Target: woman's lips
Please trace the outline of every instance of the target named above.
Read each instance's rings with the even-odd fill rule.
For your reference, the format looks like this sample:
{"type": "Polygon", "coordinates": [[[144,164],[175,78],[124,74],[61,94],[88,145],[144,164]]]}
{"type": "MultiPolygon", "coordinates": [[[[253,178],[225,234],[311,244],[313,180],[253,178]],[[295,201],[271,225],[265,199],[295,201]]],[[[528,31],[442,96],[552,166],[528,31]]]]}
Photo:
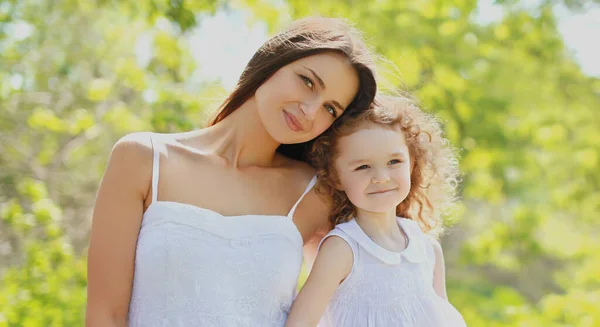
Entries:
{"type": "Polygon", "coordinates": [[[304,128],[303,128],[301,123],[300,122],[294,115],[290,113],[285,110],[283,110],[286,122],[289,128],[296,132],[303,131],[304,131],[304,128]]]}

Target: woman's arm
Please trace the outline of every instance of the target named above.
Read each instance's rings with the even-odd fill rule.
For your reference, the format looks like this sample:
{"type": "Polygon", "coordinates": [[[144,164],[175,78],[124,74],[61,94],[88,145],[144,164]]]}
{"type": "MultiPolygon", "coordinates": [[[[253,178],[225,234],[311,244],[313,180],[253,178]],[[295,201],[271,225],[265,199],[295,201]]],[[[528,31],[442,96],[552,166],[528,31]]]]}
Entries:
{"type": "Polygon", "coordinates": [[[304,245],[303,250],[304,261],[305,267],[309,274],[312,269],[313,265],[315,262],[317,256],[318,246],[321,242],[325,236],[329,232],[328,225],[318,230],[313,234],[312,238],[307,241],[304,245]]]}
{"type": "Polygon", "coordinates": [[[303,237],[304,241],[304,262],[309,273],[317,255],[317,247],[325,236],[331,229],[329,222],[329,214],[332,206],[327,202],[325,198],[317,194],[313,188],[305,197],[298,206],[294,215],[294,221],[303,237]]]}
{"type": "Polygon", "coordinates": [[[126,326],[133,279],[135,251],[144,208],[144,200],[151,185],[152,163],[152,145],[148,133],[134,133],[126,136],[117,142],[112,151],[107,168],[100,184],[94,209],[88,256],[88,295],[86,313],[86,326],[126,326]]]}
{"type": "Polygon", "coordinates": [[[307,280],[293,304],[286,323],[286,327],[313,327],[317,325],[323,314],[328,304],[331,297],[338,286],[349,274],[352,268],[353,262],[353,254],[351,248],[342,238],[335,236],[330,236],[322,244],[312,270],[307,280]]]}

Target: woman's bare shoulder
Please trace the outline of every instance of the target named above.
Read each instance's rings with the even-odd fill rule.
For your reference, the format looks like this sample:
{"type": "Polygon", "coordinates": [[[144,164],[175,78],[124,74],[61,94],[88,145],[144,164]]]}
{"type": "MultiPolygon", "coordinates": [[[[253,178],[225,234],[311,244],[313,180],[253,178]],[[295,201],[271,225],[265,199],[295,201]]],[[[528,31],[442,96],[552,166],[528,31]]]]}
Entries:
{"type": "Polygon", "coordinates": [[[153,156],[153,146],[151,136],[152,132],[134,132],[126,135],[120,138],[113,146],[110,156],[106,174],[110,173],[123,177],[115,180],[129,181],[127,183],[134,183],[133,187],[139,191],[145,193],[144,191],[151,180],[151,175],[153,156]]]}
{"type": "Polygon", "coordinates": [[[114,145],[111,154],[111,159],[127,159],[122,163],[129,165],[136,165],[146,162],[153,157],[151,156],[153,147],[151,138],[152,132],[134,132],[121,137],[114,145]]]}

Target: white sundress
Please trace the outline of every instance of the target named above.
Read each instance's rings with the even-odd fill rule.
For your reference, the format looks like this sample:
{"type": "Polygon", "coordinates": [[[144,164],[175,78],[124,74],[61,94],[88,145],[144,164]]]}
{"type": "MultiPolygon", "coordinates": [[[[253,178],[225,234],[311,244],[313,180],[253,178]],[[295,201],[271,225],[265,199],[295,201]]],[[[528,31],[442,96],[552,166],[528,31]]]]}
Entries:
{"type": "Polygon", "coordinates": [[[397,218],[398,224],[409,240],[407,248],[401,252],[392,252],[378,245],[366,235],[355,220],[340,224],[325,237],[338,236],[345,240],[353,250],[354,262],[351,272],[336,290],[320,322],[318,327],[392,327],[396,326],[409,327],[462,327],[467,326],[461,315],[449,302],[436,294],[433,285],[433,275],[435,260],[435,253],[429,239],[421,230],[417,222],[404,218],[397,218]]]}
{"type": "Polygon", "coordinates": [[[129,308],[128,325],[132,327],[175,326],[231,327],[284,326],[294,297],[303,259],[303,239],[292,220],[292,216],[298,204],[316,182],[316,177],[311,180],[304,193],[286,216],[274,215],[258,215],[224,216],[214,211],[187,204],[156,200],[159,171],[159,152],[156,148],[163,146],[153,136],[154,155],[152,185],[152,203],[144,214],[137,244],[132,294],[129,308]]]}

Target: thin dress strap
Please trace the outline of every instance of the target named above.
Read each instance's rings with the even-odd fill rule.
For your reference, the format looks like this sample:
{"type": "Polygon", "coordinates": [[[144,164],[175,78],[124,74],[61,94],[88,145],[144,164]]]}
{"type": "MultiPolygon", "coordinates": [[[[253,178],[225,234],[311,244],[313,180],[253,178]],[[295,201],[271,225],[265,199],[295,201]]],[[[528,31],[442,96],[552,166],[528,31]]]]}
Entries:
{"type": "Polygon", "coordinates": [[[312,179],[310,181],[306,188],[301,196],[294,205],[286,217],[293,218],[293,215],[297,207],[307,193],[313,188],[317,181],[317,177],[315,174],[312,179]]]}
{"type": "Polygon", "coordinates": [[[158,145],[155,141],[151,134],[150,138],[152,143],[153,153],[153,157],[152,180],[152,200],[151,204],[157,201],[158,193],[159,167],[159,163],[160,153],[158,149],[158,145]]]}

